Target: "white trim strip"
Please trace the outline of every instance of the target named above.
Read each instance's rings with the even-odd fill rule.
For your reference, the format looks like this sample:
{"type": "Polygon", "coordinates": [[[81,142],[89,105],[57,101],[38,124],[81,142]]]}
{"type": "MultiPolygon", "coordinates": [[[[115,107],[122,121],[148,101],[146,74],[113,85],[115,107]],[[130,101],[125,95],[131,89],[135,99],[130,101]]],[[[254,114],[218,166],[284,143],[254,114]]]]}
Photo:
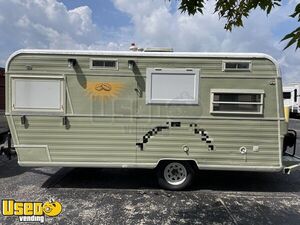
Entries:
{"type": "Polygon", "coordinates": [[[200,79],[203,78],[211,78],[222,79],[226,78],[239,79],[279,79],[279,77],[271,75],[272,76],[254,76],[250,75],[252,76],[246,75],[225,75],[221,74],[223,75],[202,75],[201,74],[200,79]]]}
{"type": "MultiPolygon", "coordinates": [[[[236,75],[206,75],[200,74],[199,78],[201,79],[205,78],[220,79],[228,78],[237,79],[281,79],[281,77],[273,76],[274,75],[268,76],[262,76],[236,75]]],[[[109,73],[109,71],[107,71],[107,73],[99,75],[100,74],[91,73],[87,75],[91,76],[104,77],[110,76],[119,77],[132,77],[132,75],[116,74],[109,73]]],[[[70,76],[76,76],[76,74],[74,73],[66,73],[63,75],[70,76]]],[[[40,72],[40,70],[37,75],[38,76],[43,74],[44,75],[48,75],[49,73],[40,72]]],[[[6,75],[13,75],[16,73],[6,72],[6,75]]],[[[29,75],[28,76],[36,76],[33,74],[29,75]]],[[[141,75],[142,77],[146,77],[147,76],[141,75]]],[[[58,77],[61,75],[57,75],[58,77]]],[[[25,76],[27,77],[27,75],[25,76]]]]}
{"type": "Polygon", "coordinates": [[[243,94],[264,94],[265,92],[264,90],[260,89],[211,89],[211,92],[214,93],[226,93],[243,94]]]}
{"type": "Polygon", "coordinates": [[[264,103],[260,102],[234,102],[218,101],[212,101],[213,104],[232,104],[247,105],[261,105],[264,103]]]}
{"type": "MultiPolygon", "coordinates": [[[[90,167],[113,168],[137,168],[154,169],[157,165],[159,163],[131,163],[109,162],[101,162],[97,163],[93,162],[33,162],[35,161],[30,162],[26,161],[28,162],[20,162],[18,163],[22,166],[48,166],[71,167],[90,167]]],[[[198,165],[199,170],[200,169],[207,170],[218,170],[241,171],[251,171],[272,172],[277,172],[282,170],[282,167],[276,166],[246,166],[224,165],[198,165]]],[[[192,161],[188,159],[184,160],[190,161],[192,161]]],[[[182,160],[180,159],[173,159],[176,160],[182,160]]]]}
{"type": "MultiPolygon", "coordinates": [[[[127,118],[148,119],[172,119],[176,120],[181,119],[191,120],[189,119],[198,120],[205,120],[203,119],[212,120],[250,120],[271,121],[275,121],[279,120],[280,121],[284,121],[285,119],[284,117],[280,118],[274,117],[268,117],[264,118],[258,117],[253,118],[251,117],[220,117],[222,116],[214,117],[210,117],[206,116],[204,117],[174,116],[150,116],[146,115],[132,116],[115,115],[87,114],[66,114],[63,116],[74,117],[87,117],[108,118],[127,118]]],[[[32,116],[60,116],[62,115],[50,114],[45,114],[39,113],[41,114],[31,114],[32,116]]],[[[4,114],[7,116],[19,116],[24,114],[16,113],[9,114],[11,113],[9,113],[4,114]]],[[[30,114],[26,114],[26,115],[30,115],[30,114]]]]}
{"type": "Polygon", "coordinates": [[[57,76],[51,75],[41,75],[43,76],[39,75],[10,75],[10,78],[22,78],[27,79],[28,77],[28,79],[32,78],[45,79],[64,79],[64,76],[58,75],[57,76]]]}

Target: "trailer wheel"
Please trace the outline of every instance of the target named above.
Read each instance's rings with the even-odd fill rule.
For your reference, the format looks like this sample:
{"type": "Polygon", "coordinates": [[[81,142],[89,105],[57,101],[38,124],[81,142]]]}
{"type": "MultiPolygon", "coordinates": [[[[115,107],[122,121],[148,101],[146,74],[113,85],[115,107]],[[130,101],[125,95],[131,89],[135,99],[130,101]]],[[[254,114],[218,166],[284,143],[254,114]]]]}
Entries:
{"type": "Polygon", "coordinates": [[[194,174],[194,171],[192,167],[188,162],[182,161],[169,161],[167,162],[162,162],[157,169],[158,182],[161,187],[165,189],[174,190],[181,190],[186,188],[191,185],[194,174]]]}

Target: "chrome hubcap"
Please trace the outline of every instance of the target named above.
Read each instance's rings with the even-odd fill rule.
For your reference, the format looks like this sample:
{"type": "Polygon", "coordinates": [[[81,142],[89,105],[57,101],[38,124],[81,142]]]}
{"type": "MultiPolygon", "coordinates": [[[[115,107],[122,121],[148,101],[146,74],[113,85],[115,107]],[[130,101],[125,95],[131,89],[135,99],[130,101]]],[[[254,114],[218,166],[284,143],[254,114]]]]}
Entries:
{"type": "Polygon", "coordinates": [[[172,162],[165,167],[164,172],[164,177],[167,182],[172,185],[179,185],[183,183],[186,179],[187,175],[187,172],[184,166],[180,163],[176,162],[172,162]]]}

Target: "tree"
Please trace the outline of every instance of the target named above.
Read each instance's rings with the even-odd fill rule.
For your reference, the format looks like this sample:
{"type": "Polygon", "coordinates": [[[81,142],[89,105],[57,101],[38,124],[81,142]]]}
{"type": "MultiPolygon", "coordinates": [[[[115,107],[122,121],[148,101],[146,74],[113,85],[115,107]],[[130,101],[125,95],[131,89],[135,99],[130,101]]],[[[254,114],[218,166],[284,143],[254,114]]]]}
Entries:
{"type": "MultiPolygon", "coordinates": [[[[243,27],[243,20],[248,17],[251,11],[258,8],[266,12],[267,16],[275,7],[279,7],[281,4],[281,0],[216,0],[215,9],[214,13],[218,14],[219,18],[225,18],[226,22],[224,28],[225,30],[232,31],[233,27],[243,27]]],[[[184,13],[188,13],[188,15],[194,15],[197,13],[203,14],[203,10],[206,2],[206,0],[181,0],[179,10],[184,13]]],[[[288,41],[288,42],[284,49],[296,44],[296,51],[300,46],[300,26],[287,35],[285,35],[281,41],[288,41]]],[[[300,22],[300,2],[295,7],[294,13],[289,16],[293,18],[300,22]]]]}

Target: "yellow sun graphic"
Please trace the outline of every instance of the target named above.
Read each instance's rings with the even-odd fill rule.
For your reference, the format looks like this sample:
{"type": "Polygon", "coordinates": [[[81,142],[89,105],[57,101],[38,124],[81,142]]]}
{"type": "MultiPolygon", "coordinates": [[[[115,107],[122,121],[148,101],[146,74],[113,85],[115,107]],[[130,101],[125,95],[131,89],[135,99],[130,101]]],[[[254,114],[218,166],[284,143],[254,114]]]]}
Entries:
{"type": "Polygon", "coordinates": [[[116,82],[87,82],[86,90],[88,95],[92,98],[94,97],[105,98],[110,98],[117,97],[122,89],[124,85],[122,83],[116,82]]]}

